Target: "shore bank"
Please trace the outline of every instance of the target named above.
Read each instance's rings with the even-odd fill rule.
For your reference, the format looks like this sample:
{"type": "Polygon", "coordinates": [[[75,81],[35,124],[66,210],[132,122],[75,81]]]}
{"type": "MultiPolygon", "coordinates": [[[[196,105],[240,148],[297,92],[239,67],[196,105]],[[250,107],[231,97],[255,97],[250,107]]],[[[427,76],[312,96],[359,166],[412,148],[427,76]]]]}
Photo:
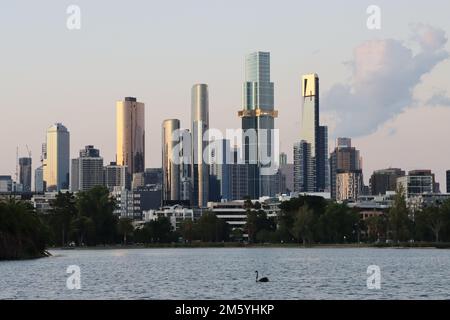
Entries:
{"type": "Polygon", "coordinates": [[[48,248],[48,250],[97,250],[120,249],[154,249],[177,248],[297,248],[301,249],[316,248],[330,249],[337,248],[343,249],[348,248],[387,248],[410,249],[414,248],[419,249],[450,249],[450,243],[409,243],[389,244],[381,243],[369,244],[365,243],[357,244],[353,243],[349,244],[310,244],[305,246],[302,244],[289,243],[281,244],[258,244],[236,243],[205,243],[199,242],[197,243],[183,243],[151,244],[112,245],[85,247],[58,247],[48,248]]]}

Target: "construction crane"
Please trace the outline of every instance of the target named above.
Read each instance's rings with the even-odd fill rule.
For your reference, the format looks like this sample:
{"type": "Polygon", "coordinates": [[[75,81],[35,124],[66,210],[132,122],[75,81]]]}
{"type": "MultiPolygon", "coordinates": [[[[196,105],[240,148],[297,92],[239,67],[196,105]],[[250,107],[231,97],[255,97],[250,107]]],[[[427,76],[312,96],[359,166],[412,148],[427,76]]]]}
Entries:
{"type": "Polygon", "coordinates": [[[15,179],[16,183],[18,181],[18,177],[19,173],[18,174],[19,168],[19,155],[18,157],[19,150],[19,146],[17,146],[16,149],[16,164],[15,179]]]}
{"type": "Polygon", "coordinates": [[[32,154],[30,149],[29,148],[27,144],[26,147],[28,154],[29,158],[32,158],[32,154]]]}

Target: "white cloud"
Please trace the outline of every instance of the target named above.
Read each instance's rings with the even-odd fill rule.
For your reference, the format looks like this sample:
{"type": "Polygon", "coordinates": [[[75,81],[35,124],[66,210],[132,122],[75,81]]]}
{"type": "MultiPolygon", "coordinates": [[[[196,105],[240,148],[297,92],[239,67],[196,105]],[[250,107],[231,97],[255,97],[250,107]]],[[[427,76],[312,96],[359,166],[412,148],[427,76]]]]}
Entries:
{"type": "Polygon", "coordinates": [[[401,41],[392,39],[366,41],[354,49],[353,59],[349,64],[352,70],[352,76],[349,84],[340,83],[333,86],[324,96],[322,105],[324,111],[335,116],[336,128],[332,135],[337,136],[350,136],[354,137],[363,136],[374,132],[387,121],[399,114],[408,106],[414,105],[413,90],[421,81],[422,76],[432,71],[435,66],[449,57],[449,53],[444,47],[447,42],[445,31],[422,25],[417,25],[413,27],[414,35],[413,39],[421,49],[415,54],[411,48],[406,47],[401,41]]]}

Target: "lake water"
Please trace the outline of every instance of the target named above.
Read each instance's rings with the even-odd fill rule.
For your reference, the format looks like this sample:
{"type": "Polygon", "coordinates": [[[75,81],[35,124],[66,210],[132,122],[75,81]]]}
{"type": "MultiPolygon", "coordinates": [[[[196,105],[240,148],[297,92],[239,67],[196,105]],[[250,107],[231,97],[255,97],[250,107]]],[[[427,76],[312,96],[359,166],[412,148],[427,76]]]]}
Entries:
{"type": "Polygon", "coordinates": [[[53,257],[34,260],[0,262],[0,299],[6,299],[413,299],[450,299],[450,250],[426,249],[334,249],[256,248],[209,248],[201,249],[55,250],[51,251],[53,257]],[[65,282],[69,276],[66,272],[68,265],[79,265],[81,272],[81,290],[68,290],[65,282]],[[371,290],[367,288],[367,269],[369,265],[379,265],[381,272],[381,290],[371,290]],[[269,277],[270,283],[255,283],[255,270],[259,271],[260,275],[269,277]]]}

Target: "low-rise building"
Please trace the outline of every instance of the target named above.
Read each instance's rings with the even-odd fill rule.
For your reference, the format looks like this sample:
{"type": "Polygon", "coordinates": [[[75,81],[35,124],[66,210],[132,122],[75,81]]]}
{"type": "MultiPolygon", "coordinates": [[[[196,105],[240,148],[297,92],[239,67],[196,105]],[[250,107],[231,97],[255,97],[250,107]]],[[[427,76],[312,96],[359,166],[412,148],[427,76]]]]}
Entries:
{"type": "Polygon", "coordinates": [[[176,205],[172,206],[167,206],[157,210],[149,210],[143,212],[143,224],[150,221],[154,221],[161,217],[165,217],[169,219],[174,230],[179,230],[181,225],[184,220],[190,220],[194,221],[195,217],[194,210],[190,208],[186,208],[180,205],[176,205]]]}

